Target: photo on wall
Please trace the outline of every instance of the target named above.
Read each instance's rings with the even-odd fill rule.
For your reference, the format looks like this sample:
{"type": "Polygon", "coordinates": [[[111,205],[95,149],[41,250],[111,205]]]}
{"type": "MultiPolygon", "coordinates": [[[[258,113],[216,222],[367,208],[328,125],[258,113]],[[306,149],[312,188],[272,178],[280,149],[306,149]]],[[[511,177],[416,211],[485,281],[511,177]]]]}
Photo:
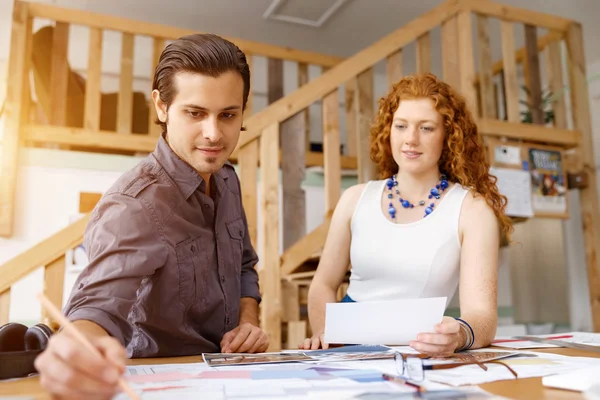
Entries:
{"type": "Polygon", "coordinates": [[[562,152],[557,149],[529,147],[528,153],[534,211],[538,214],[561,215],[567,214],[567,195],[566,178],[564,170],[562,152]]]}

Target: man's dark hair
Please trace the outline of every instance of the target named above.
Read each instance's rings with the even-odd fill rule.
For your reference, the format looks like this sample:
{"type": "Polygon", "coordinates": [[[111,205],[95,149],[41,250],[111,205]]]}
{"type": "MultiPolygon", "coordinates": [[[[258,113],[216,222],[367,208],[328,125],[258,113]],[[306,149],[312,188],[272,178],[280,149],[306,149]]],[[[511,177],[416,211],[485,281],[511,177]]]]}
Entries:
{"type": "MultiPolygon", "coordinates": [[[[152,90],[157,89],[160,93],[160,99],[169,107],[176,93],[173,83],[174,76],[180,72],[197,73],[213,77],[217,77],[223,73],[230,71],[237,71],[241,76],[244,84],[243,101],[243,108],[245,109],[250,89],[250,70],[244,53],[233,43],[217,35],[211,34],[192,34],[178,39],[169,44],[162,53],[156,68],[152,86],[152,90]]],[[[160,121],[156,121],[162,127],[163,133],[166,132],[166,124],[160,121]]]]}

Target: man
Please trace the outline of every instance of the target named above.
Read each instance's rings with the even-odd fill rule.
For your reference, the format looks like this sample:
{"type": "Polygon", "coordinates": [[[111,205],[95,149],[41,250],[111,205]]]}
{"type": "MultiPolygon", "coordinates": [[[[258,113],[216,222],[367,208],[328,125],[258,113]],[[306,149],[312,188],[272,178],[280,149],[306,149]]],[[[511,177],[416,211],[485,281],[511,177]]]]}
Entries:
{"type": "Polygon", "coordinates": [[[227,161],[238,141],[250,86],[250,71],[244,54],[233,44],[215,35],[195,34],[176,40],[163,51],[155,72],[152,97],[163,132],[154,151],[136,167],[122,175],[105,194],[92,213],[84,239],[90,262],[77,280],[64,313],[92,341],[106,358],[95,357],[62,332],[55,334],[47,349],[36,361],[42,386],[59,398],[106,398],[116,392],[118,376],[123,372],[126,357],[182,356],[210,352],[264,352],[268,347],[268,337],[258,326],[258,307],[260,300],[257,272],[253,269],[258,260],[250,241],[245,215],[241,202],[239,181],[233,167],[227,161]]]}

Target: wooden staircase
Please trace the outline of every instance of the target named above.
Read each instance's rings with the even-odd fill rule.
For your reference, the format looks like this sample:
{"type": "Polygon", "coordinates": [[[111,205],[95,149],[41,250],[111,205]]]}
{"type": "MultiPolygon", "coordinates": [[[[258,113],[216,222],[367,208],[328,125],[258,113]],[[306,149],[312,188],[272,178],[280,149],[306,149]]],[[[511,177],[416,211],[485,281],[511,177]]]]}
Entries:
{"type": "MultiPolygon", "coordinates": [[[[244,202],[252,240],[260,256],[259,270],[262,295],[261,324],[271,337],[272,351],[284,346],[295,348],[301,339],[310,333],[305,310],[307,291],[328,231],[330,217],[341,194],[341,169],[356,169],[359,183],[376,178],[374,166],[368,156],[369,127],[374,115],[374,66],[385,62],[388,88],[405,74],[432,71],[431,42],[438,33],[442,42],[442,78],[460,90],[476,113],[479,129],[487,140],[495,139],[508,143],[529,142],[555,146],[575,154],[573,172],[586,172],[589,185],[581,189],[587,263],[595,329],[600,332],[600,275],[597,268],[597,251],[600,247],[598,203],[593,155],[581,27],[577,22],[555,16],[499,5],[487,0],[449,0],[345,60],[234,39],[252,60],[255,56],[268,57],[274,70],[280,69],[282,60],[299,62],[299,89],[275,100],[265,109],[250,114],[232,160],[238,164],[244,202]],[[305,208],[288,208],[298,196],[306,166],[323,165],[325,196],[325,213],[322,223],[311,232],[304,232],[301,224],[290,220],[290,209],[304,222],[305,208]],[[562,78],[565,67],[569,78],[573,125],[568,127],[564,98],[551,105],[559,117],[550,126],[539,119],[539,101],[541,94],[540,60],[547,52],[550,56],[546,65],[550,86],[557,90],[565,85],[562,78]],[[311,153],[306,146],[308,108],[312,105],[322,108],[323,152],[311,153]],[[519,112],[519,84],[523,78],[532,90],[534,124],[521,124],[519,112]],[[514,28],[516,24],[525,24],[525,48],[516,50],[514,28]],[[304,75],[308,63],[322,65],[323,74],[309,82],[304,75]],[[495,63],[488,48],[493,40],[502,41],[502,59],[495,63]],[[346,118],[347,140],[344,154],[340,153],[340,120],[346,118]],[[491,35],[489,25],[491,18],[501,20],[501,35],[499,39],[491,35]],[[416,71],[402,71],[402,58],[415,56],[416,71]],[[345,115],[339,115],[338,90],[345,92],[345,115]],[[551,33],[538,39],[537,28],[547,29],[551,33]],[[285,222],[283,236],[278,225],[282,214],[285,222]],[[416,42],[416,54],[411,54],[406,47],[416,42]],[[567,65],[560,64],[563,43],[567,65]],[[520,77],[516,71],[523,64],[526,77],[520,77]],[[281,235],[286,244],[280,253],[281,235]],[[283,194],[283,204],[279,200],[280,190],[283,194]]],[[[29,108],[29,88],[23,72],[31,63],[32,18],[48,18],[56,22],[57,35],[53,39],[53,66],[50,88],[53,98],[60,100],[66,89],[64,78],[69,65],[58,57],[69,41],[63,36],[69,23],[89,26],[94,39],[104,29],[124,32],[124,41],[132,35],[154,36],[155,57],[167,40],[181,36],[189,31],[32,3],[17,1],[14,15],[10,74],[12,78],[7,98],[7,135],[3,148],[2,201],[11,205],[0,216],[2,232],[10,236],[17,162],[14,156],[20,143],[87,147],[91,151],[127,150],[133,152],[147,152],[153,150],[157,134],[135,135],[101,131],[99,127],[99,46],[91,39],[90,51],[98,57],[90,57],[85,95],[84,121],[92,121],[80,129],[63,124],[64,104],[53,105],[48,125],[33,124],[25,111],[29,108]]],[[[79,221],[0,267],[0,323],[6,321],[11,285],[40,265],[46,265],[46,290],[57,305],[62,302],[62,285],[57,278],[65,272],[57,264],[64,253],[82,240],[84,223],[79,221]]],[[[132,88],[124,84],[119,92],[118,118],[132,119],[130,107],[132,88]]],[[[123,55],[124,65],[131,55],[130,51],[123,55]]],[[[343,286],[338,294],[340,300],[346,290],[343,286]]]]}

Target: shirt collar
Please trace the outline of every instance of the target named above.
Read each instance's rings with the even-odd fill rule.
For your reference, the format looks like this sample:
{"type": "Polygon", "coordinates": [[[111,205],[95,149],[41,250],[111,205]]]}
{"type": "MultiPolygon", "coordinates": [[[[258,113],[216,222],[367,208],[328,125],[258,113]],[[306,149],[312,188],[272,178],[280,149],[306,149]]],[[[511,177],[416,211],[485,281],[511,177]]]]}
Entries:
{"type": "MultiPolygon", "coordinates": [[[[204,179],[199,175],[195,169],[177,155],[170,147],[162,134],[159,139],[153,154],[169,176],[175,183],[186,199],[204,183],[204,179]]],[[[227,181],[228,175],[224,170],[225,166],[213,174],[217,181],[227,181]]],[[[230,168],[234,168],[228,160],[225,165],[230,168]]]]}

